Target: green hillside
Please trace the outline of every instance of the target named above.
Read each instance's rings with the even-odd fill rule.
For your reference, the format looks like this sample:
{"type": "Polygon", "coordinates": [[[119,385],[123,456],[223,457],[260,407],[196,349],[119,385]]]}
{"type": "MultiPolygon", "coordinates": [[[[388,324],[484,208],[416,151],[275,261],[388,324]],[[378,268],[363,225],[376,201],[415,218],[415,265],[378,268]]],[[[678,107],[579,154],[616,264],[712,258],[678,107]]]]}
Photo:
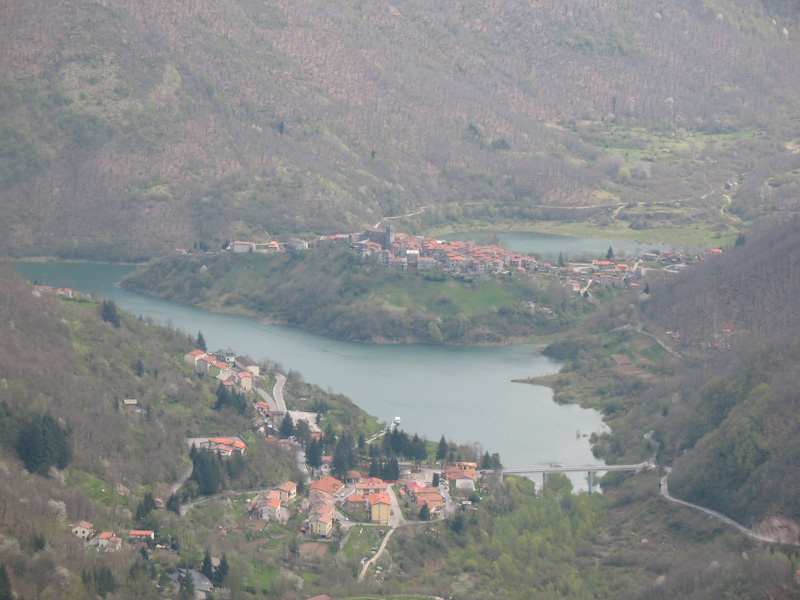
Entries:
{"type": "Polygon", "coordinates": [[[437,271],[394,272],[374,263],[364,261],[350,250],[315,249],[301,252],[285,252],[269,255],[256,253],[236,254],[231,252],[164,258],[126,278],[123,285],[161,297],[223,311],[241,312],[301,327],[327,336],[361,342],[409,342],[463,344],[490,344],[529,340],[533,336],[562,331],[593,309],[583,298],[572,298],[559,280],[533,279],[526,276],[490,278],[477,276],[457,277],[437,271]],[[532,311],[529,303],[547,307],[552,312],[532,311]]]}
{"type": "MultiPolygon", "coordinates": [[[[204,548],[213,548],[217,558],[227,552],[232,564],[231,586],[241,586],[239,538],[227,542],[218,535],[220,526],[232,527],[237,514],[246,514],[237,501],[238,512],[221,517],[220,508],[238,496],[200,504],[185,520],[169,510],[143,510],[143,502],[154,497],[170,499],[170,488],[192,464],[186,441],[188,437],[241,435],[249,445],[244,458],[223,465],[211,481],[198,470],[174,497],[177,504],[203,498],[207,491],[251,490],[301,478],[293,457],[253,431],[251,403],[221,405],[215,380],[200,377],[183,364],[183,354],[195,347],[187,334],[163,328],[86,298],[67,300],[38,291],[4,265],[0,267],[0,358],[0,425],[0,560],[19,598],[60,597],[159,598],[156,588],[179,564],[199,567],[204,548]],[[70,534],[68,525],[83,520],[93,524],[97,533],[110,530],[127,542],[119,554],[92,550],[70,534]],[[153,529],[157,535],[146,557],[127,545],[130,529],[153,529]],[[124,399],[136,399],[136,407],[125,407],[124,399]]],[[[326,393],[290,376],[286,398],[291,405],[306,408],[297,397],[318,403],[334,436],[346,429],[352,435],[368,435],[377,430],[375,422],[342,396],[326,393]]]]}
{"type": "Polygon", "coordinates": [[[761,0],[662,3],[619,0],[591,3],[556,0],[428,4],[408,0],[371,2],[172,2],[168,11],[160,2],[10,0],[0,20],[0,194],[0,251],[17,256],[56,255],[65,258],[143,259],[169,249],[241,238],[263,240],[289,233],[354,231],[388,216],[415,214],[402,224],[409,231],[460,223],[535,225],[541,219],[589,220],[594,231],[701,226],[709,235],[731,232],[758,215],[796,208],[798,177],[798,17],[795,4],[761,0]],[[665,200],[673,207],[666,213],[649,207],[665,200]]]}

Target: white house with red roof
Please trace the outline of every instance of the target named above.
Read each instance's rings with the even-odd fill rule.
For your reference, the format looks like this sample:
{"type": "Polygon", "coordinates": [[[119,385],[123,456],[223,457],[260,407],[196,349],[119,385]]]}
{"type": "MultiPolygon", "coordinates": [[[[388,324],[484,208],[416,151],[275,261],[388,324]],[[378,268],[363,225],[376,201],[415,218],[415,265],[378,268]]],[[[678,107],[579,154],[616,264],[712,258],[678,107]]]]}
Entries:
{"type": "Polygon", "coordinates": [[[129,541],[132,542],[154,540],[154,530],[130,530],[129,535],[129,541]]]}
{"type": "Polygon", "coordinates": [[[252,242],[246,241],[235,241],[230,244],[230,249],[235,253],[244,253],[253,251],[256,245],[252,242]]]}
{"type": "Polygon", "coordinates": [[[82,520],[75,524],[70,526],[70,530],[73,535],[84,540],[88,540],[94,533],[93,524],[89,522],[82,520]]]}
{"type": "Polygon", "coordinates": [[[474,490],[475,488],[476,477],[475,473],[465,470],[461,470],[459,471],[452,471],[447,473],[446,478],[456,489],[461,489],[474,490]]]}
{"type": "Polygon", "coordinates": [[[114,534],[113,532],[105,531],[94,538],[90,543],[97,546],[98,549],[110,552],[117,552],[121,547],[122,539],[114,534]]]}
{"type": "Polygon", "coordinates": [[[282,509],[280,493],[275,490],[267,490],[259,493],[254,497],[249,506],[248,512],[258,518],[265,520],[281,521],[282,517],[282,509]]]}

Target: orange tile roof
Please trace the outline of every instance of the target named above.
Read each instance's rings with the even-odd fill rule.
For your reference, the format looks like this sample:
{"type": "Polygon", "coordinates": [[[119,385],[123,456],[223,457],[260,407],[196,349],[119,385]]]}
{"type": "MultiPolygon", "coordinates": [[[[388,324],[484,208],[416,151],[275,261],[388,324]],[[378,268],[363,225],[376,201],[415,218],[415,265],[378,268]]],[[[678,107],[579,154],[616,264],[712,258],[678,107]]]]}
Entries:
{"type": "Polygon", "coordinates": [[[342,482],[335,478],[329,476],[316,481],[311,484],[310,489],[315,490],[323,491],[331,494],[333,490],[338,488],[342,486],[342,482]]]}
{"type": "Polygon", "coordinates": [[[390,505],[391,503],[388,493],[377,493],[369,496],[369,502],[371,506],[378,504],[385,504],[390,505]]]}

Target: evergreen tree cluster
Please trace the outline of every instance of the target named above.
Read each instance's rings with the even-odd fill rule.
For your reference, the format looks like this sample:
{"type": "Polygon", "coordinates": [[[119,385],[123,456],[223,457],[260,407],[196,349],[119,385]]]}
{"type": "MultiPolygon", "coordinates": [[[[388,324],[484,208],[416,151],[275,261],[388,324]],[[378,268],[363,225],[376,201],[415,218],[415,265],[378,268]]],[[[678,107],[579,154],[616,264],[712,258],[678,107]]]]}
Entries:
{"type": "Polygon", "coordinates": [[[197,336],[196,345],[197,347],[205,352],[207,352],[207,345],[204,337],[202,333],[202,331],[199,331],[197,336]]]}
{"type": "Polygon", "coordinates": [[[282,438],[287,439],[291,437],[295,434],[295,427],[291,417],[288,413],[282,421],[279,429],[279,433],[282,438]]]}
{"type": "Polygon", "coordinates": [[[166,502],[165,506],[166,510],[170,511],[176,514],[180,515],[180,499],[178,495],[172,493],[166,502]]]}
{"type": "Polygon", "coordinates": [[[104,598],[109,593],[114,591],[118,586],[112,571],[107,565],[100,565],[95,567],[90,571],[83,570],[82,578],[85,588],[104,598]]]}
{"type": "Polygon", "coordinates": [[[220,454],[207,449],[202,449],[193,453],[192,459],[193,463],[193,471],[190,479],[196,482],[201,495],[210,495],[222,490],[224,475],[223,477],[224,468],[220,454]]]}
{"type": "Polygon", "coordinates": [[[65,469],[70,462],[72,457],[72,449],[67,439],[69,431],[61,427],[55,418],[49,414],[29,414],[25,415],[13,414],[5,402],[0,409],[0,419],[8,440],[14,440],[14,450],[29,472],[45,475],[53,465],[58,469],[65,469]]]}
{"type": "Polygon", "coordinates": [[[351,437],[347,433],[340,438],[336,444],[333,455],[333,472],[335,476],[341,479],[345,478],[348,471],[358,466],[358,458],[355,450],[355,446],[351,437]]]}
{"type": "Polygon", "coordinates": [[[312,439],[308,445],[306,451],[306,463],[312,468],[320,468],[322,463],[323,450],[323,446],[322,442],[316,439],[312,439]]]}
{"type": "Polygon", "coordinates": [[[101,305],[101,318],[106,322],[110,323],[116,328],[120,327],[120,318],[117,309],[116,303],[112,300],[104,300],[101,305]]]}
{"type": "Polygon", "coordinates": [[[377,457],[373,458],[370,464],[369,477],[377,477],[386,481],[397,481],[400,477],[399,464],[397,458],[393,456],[385,461],[377,457]]]}
{"type": "Polygon", "coordinates": [[[483,457],[482,462],[480,468],[484,470],[499,470],[503,468],[503,466],[499,454],[497,453],[490,455],[488,451],[486,451],[483,457]]]}
{"type": "Polygon", "coordinates": [[[395,427],[390,434],[389,432],[384,436],[380,447],[384,456],[392,456],[401,457],[414,462],[418,468],[422,461],[427,460],[427,448],[425,443],[416,433],[412,439],[403,431],[395,427]]]}
{"type": "Polygon", "coordinates": [[[135,512],[135,518],[137,523],[149,529],[152,524],[150,518],[149,518],[152,512],[156,507],[155,500],[151,491],[146,491],[142,500],[138,505],[135,512]]]}
{"type": "Polygon", "coordinates": [[[206,550],[200,571],[204,575],[216,586],[222,585],[230,569],[226,554],[223,555],[218,566],[215,568],[212,563],[210,552],[207,548],[206,550]]]}
{"type": "Polygon", "coordinates": [[[213,409],[219,411],[228,406],[238,414],[244,416],[250,409],[250,404],[244,395],[236,391],[227,389],[221,382],[216,391],[216,402],[213,409]]]}
{"type": "Polygon", "coordinates": [[[212,495],[226,488],[230,481],[238,479],[245,471],[244,458],[240,452],[234,452],[227,460],[223,461],[221,454],[208,449],[197,450],[193,445],[190,454],[193,464],[193,470],[190,479],[197,483],[199,495],[212,495]]]}

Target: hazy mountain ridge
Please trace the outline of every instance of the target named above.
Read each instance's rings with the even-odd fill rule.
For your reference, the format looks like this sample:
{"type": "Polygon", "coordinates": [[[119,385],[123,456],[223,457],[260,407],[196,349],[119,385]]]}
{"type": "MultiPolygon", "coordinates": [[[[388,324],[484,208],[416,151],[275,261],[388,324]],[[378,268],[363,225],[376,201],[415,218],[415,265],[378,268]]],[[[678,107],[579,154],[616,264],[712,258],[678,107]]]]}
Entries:
{"type": "MultiPolygon", "coordinates": [[[[13,252],[135,257],[201,239],[354,228],[431,204],[440,206],[440,219],[449,217],[443,205],[481,203],[526,218],[541,216],[541,206],[596,203],[606,189],[640,196],[652,193],[642,181],[631,188],[617,177],[620,167],[603,163],[603,146],[576,126],[553,129],[553,123],[597,122],[612,113],[622,121],[668,130],[735,131],[742,127],[770,129],[786,120],[798,98],[796,15],[742,0],[715,8],[604,1],[449,3],[432,7],[413,1],[347,4],[222,2],[214,4],[185,0],[172,3],[71,0],[63,3],[13,1],[0,17],[1,105],[5,138],[13,140],[0,163],[0,197],[13,216],[0,232],[0,242],[13,252]]],[[[731,167],[704,165],[722,181],[733,173],[731,167]]],[[[753,152],[766,157],[777,152],[760,146],[753,152]]]]}

